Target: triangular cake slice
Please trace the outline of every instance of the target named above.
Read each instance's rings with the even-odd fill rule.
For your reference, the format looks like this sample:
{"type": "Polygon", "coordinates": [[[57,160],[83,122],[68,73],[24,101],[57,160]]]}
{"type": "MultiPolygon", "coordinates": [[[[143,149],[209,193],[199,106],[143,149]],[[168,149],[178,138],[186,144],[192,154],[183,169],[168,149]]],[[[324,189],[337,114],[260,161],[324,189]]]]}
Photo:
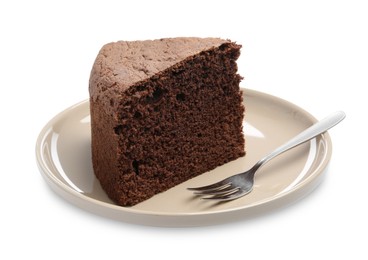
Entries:
{"type": "Polygon", "coordinates": [[[242,127],[244,109],[239,83],[242,77],[237,74],[237,63],[241,46],[231,41],[215,38],[171,38],[167,39],[140,41],[121,41],[107,44],[100,50],[92,69],[89,86],[92,140],[92,157],[94,173],[109,197],[119,205],[132,206],[191,178],[245,155],[242,127]]]}

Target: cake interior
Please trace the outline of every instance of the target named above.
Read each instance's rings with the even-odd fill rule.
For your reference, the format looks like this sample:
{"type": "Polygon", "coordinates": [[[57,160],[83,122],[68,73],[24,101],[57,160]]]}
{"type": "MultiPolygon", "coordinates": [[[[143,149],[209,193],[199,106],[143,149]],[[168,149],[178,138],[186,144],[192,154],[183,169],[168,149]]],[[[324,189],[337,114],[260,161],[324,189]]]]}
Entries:
{"type": "Polygon", "coordinates": [[[138,82],[119,94],[119,99],[113,98],[109,101],[117,110],[114,117],[99,100],[91,100],[94,111],[98,111],[94,120],[107,127],[96,130],[105,142],[105,148],[100,151],[94,150],[95,156],[102,157],[115,157],[116,165],[110,166],[101,161],[96,168],[101,167],[105,172],[96,175],[109,196],[120,205],[129,206],[136,204],[191,178],[245,155],[244,146],[244,137],[242,133],[242,124],[244,108],[242,104],[242,96],[239,90],[239,83],[241,78],[237,73],[237,66],[236,61],[240,54],[240,46],[230,42],[199,53],[180,62],[146,80],[138,82]],[[118,143],[118,147],[108,140],[110,135],[114,135],[118,143]],[[106,168],[111,172],[106,174],[106,168]]]}

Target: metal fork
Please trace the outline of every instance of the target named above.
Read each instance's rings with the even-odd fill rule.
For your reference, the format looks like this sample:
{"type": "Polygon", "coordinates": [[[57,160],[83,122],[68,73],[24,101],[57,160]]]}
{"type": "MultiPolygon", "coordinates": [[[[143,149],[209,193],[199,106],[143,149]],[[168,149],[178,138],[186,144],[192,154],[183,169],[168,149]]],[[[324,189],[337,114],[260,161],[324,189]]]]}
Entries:
{"type": "Polygon", "coordinates": [[[222,201],[227,201],[239,198],[251,192],[253,188],[255,173],[266,163],[272,159],[288,150],[314,138],[315,137],[323,133],[340,122],[345,118],[345,113],[341,111],[334,113],[322,120],[316,123],[299,134],[257,162],[252,168],[247,171],[231,176],[211,185],[193,188],[186,188],[189,190],[194,192],[194,194],[204,196],[202,199],[222,201]]]}

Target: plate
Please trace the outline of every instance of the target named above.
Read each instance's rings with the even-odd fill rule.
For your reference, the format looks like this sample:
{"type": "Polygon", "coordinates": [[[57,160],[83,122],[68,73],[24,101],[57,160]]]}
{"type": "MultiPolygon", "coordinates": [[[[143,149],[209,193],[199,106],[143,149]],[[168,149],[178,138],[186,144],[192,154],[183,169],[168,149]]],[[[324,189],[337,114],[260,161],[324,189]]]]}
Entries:
{"type": "Polygon", "coordinates": [[[244,100],[246,105],[244,128],[247,155],[187,181],[132,207],[122,207],[115,204],[108,198],[95,177],[92,168],[90,142],[90,125],[89,104],[87,100],[68,108],[53,118],[42,130],[37,140],[36,147],[36,158],[41,174],[52,189],[62,197],[78,207],[99,215],[121,221],[145,225],[178,227],[211,225],[235,221],[268,213],[298,200],[309,193],[320,183],[331,156],[331,141],[327,132],[277,157],[260,169],[256,176],[254,190],[248,195],[237,200],[223,203],[202,200],[191,193],[185,188],[200,186],[214,182],[233,174],[241,172],[248,169],[262,157],[304,129],[317,121],[314,117],[299,107],[291,103],[274,96],[248,89],[243,89],[244,100]]]}

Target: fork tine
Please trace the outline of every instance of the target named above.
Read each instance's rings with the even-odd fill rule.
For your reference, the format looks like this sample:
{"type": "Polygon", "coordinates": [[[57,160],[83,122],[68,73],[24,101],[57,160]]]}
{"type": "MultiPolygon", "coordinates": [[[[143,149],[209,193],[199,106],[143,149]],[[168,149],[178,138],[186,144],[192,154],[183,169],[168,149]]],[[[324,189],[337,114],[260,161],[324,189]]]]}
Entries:
{"type": "Polygon", "coordinates": [[[209,197],[204,197],[201,199],[209,200],[224,201],[228,201],[236,199],[246,195],[246,194],[250,193],[251,190],[245,192],[240,189],[239,189],[235,192],[233,192],[229,194],[221,195],[217,195],[209,197]]]}
{"type": "Polygon", "coordinates": [[[229,183],[222,186],[220,186],[217,188],[210,189],[204,190],[197,191],[199,190],[197,190],[193,192],[193,194],[198,195],[214,195],[218,193],[224,193],[229,191],[233,189],[234,189],[234,185],[233,187],[231,183],[229,183]]]}
{"type": "Polygon", "coordinates": [[[211,195],[215,196],[228,195],[238,191],[239,189],[239,187],[228,186],[227,188],[219,190],[212,190],[208,191],[194,192],[195,195],[204,196],[211,196],[211,195]]]}
{"type": "Polygon", "coordinates": [[[193,191],[205,191],[216,190],[223,189],[231,185],[231,182],[228,181],[228,179],[225,179],[218,182],[205,186],[191,188],[187,188],[188,190],[193,191]]]}

